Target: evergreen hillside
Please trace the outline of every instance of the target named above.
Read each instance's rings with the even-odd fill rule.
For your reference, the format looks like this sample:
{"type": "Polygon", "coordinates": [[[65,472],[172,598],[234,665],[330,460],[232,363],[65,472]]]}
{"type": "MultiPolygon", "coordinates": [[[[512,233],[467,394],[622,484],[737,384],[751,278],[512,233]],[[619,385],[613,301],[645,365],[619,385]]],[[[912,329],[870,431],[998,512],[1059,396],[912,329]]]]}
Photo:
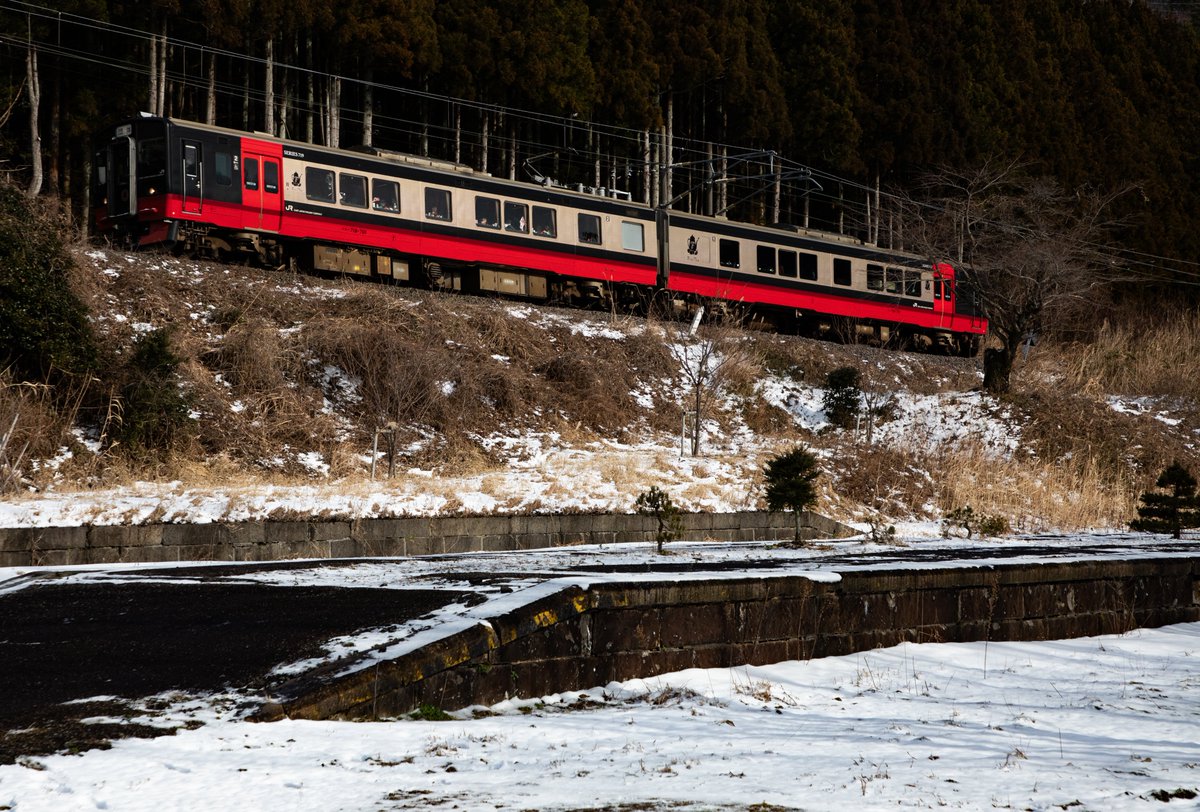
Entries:
{"type": "MultiPolygon", "coordinates": [[[[27,179],[32,165],[29,104],[35,88],[45,193],[70,197],[78,213],[84,204],[90,133],[111,120],[143,110],[345,146],[361,143],[463,161],[492,172],[525,177],[525,159],[562,181],[615,185],[648,200],[669,139],[674,164],[724,158],[726,167],[748,149],[770,149],[811,172],[786,173],[780,219],[800,221],[807,202],[816,227],[867,229],[868,189],[911,190],[931,168],[975,168],[989,159],[1028,162],[1032,174],[1054,177],[1067,189],[1133,190],[1116,205],[1128,261],[1138,270],[1200,255],[1197,140],[1200,118],[1200,50],[1193,3],[1052,0],[934,4],[871,0],[744,0],[734,3],[688,0],[666,4],[637,0],[545,0],[541,3],[368,0],[331,4],[299,0],[178,0],[150,4],[105,0],[62,0],[50,8],[0,2],[6,62],[0,85],[13,110],[1,129],[8,167],[27,179]],[[30,49],[37,53],[37,87],[27,82],[30,49]]],[[[737,186],[724,202],[743,220],[771,217],[763,195],[737,186]]],[[[680,166],[674,191],[699,183],[704,171],[680,166]]],[[[677,205],[697,209],[703,204],[692,194],[677,205]]]]}

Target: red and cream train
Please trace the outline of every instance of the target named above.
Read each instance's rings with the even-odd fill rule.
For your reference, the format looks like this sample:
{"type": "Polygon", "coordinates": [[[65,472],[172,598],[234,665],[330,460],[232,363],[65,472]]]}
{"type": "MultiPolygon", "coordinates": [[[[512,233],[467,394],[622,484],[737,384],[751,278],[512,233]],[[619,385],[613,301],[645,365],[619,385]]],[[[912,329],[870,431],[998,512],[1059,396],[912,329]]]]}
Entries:
{"type": "Polygon", "coordinates": [[[274,266],[293,262],[306,269],[379,277],[431,287],[550,300],[627,306],[663,290],[678,301],[718,300],[750,307],[756,315],[784,329],[820,333],[845,324],[878,340],[973,355],[988,327],[965,280],[956,278],[956,268],[833,235],[781,227],[766,227],[648,207],[615,196],[494,178],[455,164],[390,153],[336,149],[160,117],[142,117],[117,124],[98,135],[93,192],[95,228],[99,235],[143,246],[165,244],[212,256],[244,255],[274,266]]]}

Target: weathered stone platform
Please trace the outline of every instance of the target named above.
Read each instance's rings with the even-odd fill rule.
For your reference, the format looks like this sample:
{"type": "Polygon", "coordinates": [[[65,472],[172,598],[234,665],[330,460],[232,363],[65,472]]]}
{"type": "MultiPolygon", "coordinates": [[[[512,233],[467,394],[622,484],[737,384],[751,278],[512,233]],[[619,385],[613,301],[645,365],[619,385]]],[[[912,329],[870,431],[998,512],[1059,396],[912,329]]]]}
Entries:
{"type": "Polygon", "coordinates": [[[353,662],[338,661],[281,686],[255,716],[258,720],[343,718],[370,719],[398,716],[426,704],[448,709],[494,703],[512,696],[535,697],[694,667],[723,667],[845,654],[904,642],[950,642],[1071,638],[1200,620],[1200,550],[1169,556],[1075,561],[898,568],[853,566],[828,568],[810,575],[798,572],[708,580],[700,573],[667,575],[653,582],[617,582],[601,579],[587,588],[566,585],[554,594],[400,656],[353,669],[353,662]]]}

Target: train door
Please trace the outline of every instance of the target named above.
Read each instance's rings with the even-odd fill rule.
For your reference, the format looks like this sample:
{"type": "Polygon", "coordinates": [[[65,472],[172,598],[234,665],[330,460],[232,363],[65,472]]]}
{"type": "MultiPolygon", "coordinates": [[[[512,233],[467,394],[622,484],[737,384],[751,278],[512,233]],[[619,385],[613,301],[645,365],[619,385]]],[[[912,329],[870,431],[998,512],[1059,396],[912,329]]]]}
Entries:
{"type": "Polygon", "coordinates": [[[243,154],[243,204],[246,209],[249,227],[269,231],[278,231],[280,226],[282,195],[280,184],[280,160],[276,158],[248,151],[243,154]]]}
{"type": "Polygon", "coordinates": [[[137,209],[135,169],[136,171],[135,146],[132,137],[122,136],[111,141],[108,147],[106,189],[108,216],[112,218],[135,214],[137,209]]]}
{"type": "Polygon", "coordinates": [[[197,141],[182,139],[183,185],[183,197],[182,212],[190,214],[201,214],[203,206],[203,158],[202,145],[197,141]]]}
{"type": "Polygon", "coordinates": [[[939,325],[948,327],[952,322],[954,315],[954,285],[952,273],[948,271],[948,266],[934,264],[933,278],[933,310],[939,317],[939,325]]]}

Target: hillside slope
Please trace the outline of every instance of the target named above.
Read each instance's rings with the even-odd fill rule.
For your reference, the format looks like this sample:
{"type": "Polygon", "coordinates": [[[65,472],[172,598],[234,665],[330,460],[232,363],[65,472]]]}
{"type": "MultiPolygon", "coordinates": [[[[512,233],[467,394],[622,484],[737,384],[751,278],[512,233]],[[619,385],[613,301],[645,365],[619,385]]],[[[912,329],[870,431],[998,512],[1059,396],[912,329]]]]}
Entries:
{"type": "MultiPolygon", "coordinates": [[[[635,318],[441,294],[94,248],[81,248],[79,283],[102,347],[115,359],[129,358],[140,338],[164,329],[179,363],[174,385],[188,412],[163,453],[133,455],[111,440],[114,422],[123,419],[121,390],[110,382],[104,414],[79,414],[73,427],[44,425],[21,491],[0,505],[0,525],[213,521],[304,516],[364,516],[632,510],[636,495],[657,484],[685,509],[719,511],[762,507],[761,470],[766,458],[799,443],[814,447],[824,462],[821,510],[839,519],[875,522],[934,520],[963,505],[1026,529],[1122,526],[1132,513],[1135,496],[1171,458],[1194,462],[1195,402],[1142,393],[1072,392],[1076,351],[1042,345],[1018,371],[1012,399],[1000,403],[979,392],[977,362],[834,344],[760,332],[705,328],[692,338],[682,326],[635,318]],[[681,429],[696,392],[687,379],[700,347],[726,361],[704,417],[702,455],[681,454],[681,429]],[[843,365],[859,370],[870,414],[847,429],[830,426],[822,406],[825,375],[843,365]]],[[[28,402],[9,393],[0,412],[20,411],[23,426],[38,424],[28,402]]]]}

